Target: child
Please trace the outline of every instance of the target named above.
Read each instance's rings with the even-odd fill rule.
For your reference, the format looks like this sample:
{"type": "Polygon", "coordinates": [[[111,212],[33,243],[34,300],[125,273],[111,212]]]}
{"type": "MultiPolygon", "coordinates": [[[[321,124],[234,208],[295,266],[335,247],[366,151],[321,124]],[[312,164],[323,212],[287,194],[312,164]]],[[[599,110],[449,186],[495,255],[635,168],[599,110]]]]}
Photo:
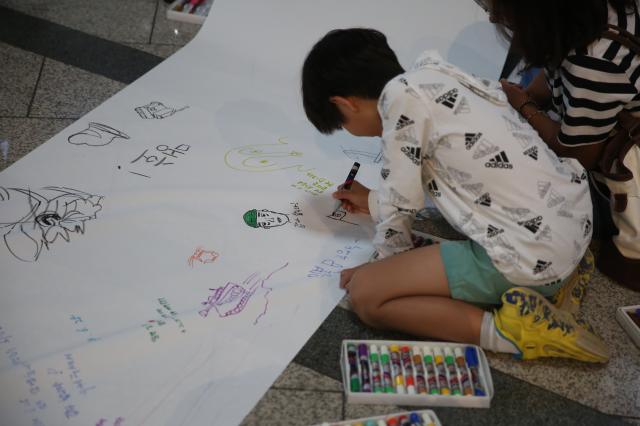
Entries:
{"type": "MultiPolygon", "coordinates": [[[[357,182],[348,191],[341,188],[334,194],[349,212],[369,213],[377,224],[373,242],[380,260],[343,271],[339,284],[349,292],[353,309],[364,322],[374,327],[392,329],[416,335],[477,344],[488,350],[512,353],[524,359],[552,356],[573,358],[590,362],[606,362],[609,353],[603,341],[586,327],[582,327],[570,313],[554,306],[544,298],[554,296],[564,284],[588,281],[589,273],[578,273],[578,265],[585,254],[591,235],[591,204],[585,172],[576,160],[557,158],[526,122],[522,123],[497,84],[476,79],[442,60],[435,52],[425,52],[410,71],[405,73],[382,33],[368,29],[332,30],[314,46],[304,63],[302,74],[303,105],[308,118],[321,133],[329,134],[342,128],[356,136],[382,136],[383,163],[378,191],[370,190],[357,182]],[[413,249],[411,227],[417,211],[423,207],[427,193],[445,218],[469,239],[413,249]],[[478,305],[503,305],[492,313],[483,311],[478,305]]],[[[585,255],[584,265],[592,263],[585,255]]]]}

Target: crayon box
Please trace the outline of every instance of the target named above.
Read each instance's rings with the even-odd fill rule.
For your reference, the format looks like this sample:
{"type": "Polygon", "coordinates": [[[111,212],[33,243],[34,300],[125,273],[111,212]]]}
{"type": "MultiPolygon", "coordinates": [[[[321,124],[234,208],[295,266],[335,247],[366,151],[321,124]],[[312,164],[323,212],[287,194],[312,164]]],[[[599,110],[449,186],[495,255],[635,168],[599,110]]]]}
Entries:
{"type": "Polygon", "coordinates": [[[488,363],[485,354],[481,348],[475,345],[461,344],[446,342],[367,340],[343,340],[341,351],[341,368],[346,398],[349,403],[374,404],[391,404],[405,406],[437,406],[483,408],[489,408],[494,392],[493,383],[488,363]]]}
{"type": "Polygon", "coordinates": [[[636,345],[640,348],[640,305],[633,306],[621,307],[617,308],[616,316],[618,321],[623,328],[629,335],[636,345]]]}

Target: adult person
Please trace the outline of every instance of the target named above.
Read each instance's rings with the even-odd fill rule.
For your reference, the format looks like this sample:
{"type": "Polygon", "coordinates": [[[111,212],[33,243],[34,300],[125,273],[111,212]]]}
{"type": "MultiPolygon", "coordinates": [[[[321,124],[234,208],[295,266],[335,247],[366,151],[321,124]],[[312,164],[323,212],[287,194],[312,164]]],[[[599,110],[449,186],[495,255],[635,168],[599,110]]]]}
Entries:
{"type": "MultiPolygon", "coordinates": [[[[640,19],[636,0],[541,0],[525,2],[508,0],[489,0],[481,2],[490,14],[492,22],[511,40],[513,48],[521,54],[527,66],[544,68],[526,89],[503,80],[502,85],[511,105],[524,117],[558,156],[577,158],[587,170],[597,170],[601,165],[607,143],[623,122],[622,117],[640,117],[640,56],[623,43],[603,35],[613,24],[615,33],[627,32],[636,37],[640,34],[640,19]],[[557,120],[546,114],[546,109],[554,112],[557,120]]],[[[614,242],[627,232],[626,250],[607,238],[599,259],[611,265],[600,264],[600,269],[620,282],[640,289],[640,217],[634,218],[635,214],[627,208],[625,221],[619,222],[620,216],[613,215],[618,231],[612,229],[609,201],[596,202],[594,237],[606,237],[618,232],[613,238],[614,242]],[[624,266],[610,256],[620,257],[621,253],[631,261],[624,266]],[[632,226],[628,229],[623,228],[630,220],[632,226]]],[[[636,187],[640,171],[640,156],[636,151],[633,164],[636,187]]],[[[638,194],[633,192],[629,203],[632,209],[637,208],[638,194]]]]}

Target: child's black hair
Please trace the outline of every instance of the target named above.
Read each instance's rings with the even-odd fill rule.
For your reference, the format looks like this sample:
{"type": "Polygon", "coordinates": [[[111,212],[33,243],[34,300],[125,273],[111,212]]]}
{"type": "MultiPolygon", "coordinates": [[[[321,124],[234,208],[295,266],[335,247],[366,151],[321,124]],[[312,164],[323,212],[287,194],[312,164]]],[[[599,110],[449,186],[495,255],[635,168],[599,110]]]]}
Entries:
{"type": "Polygon", "coordinates": [[[385,35],[376,30],[361,28],[332,30],[313,46],[304,63],[302,71],[302,89],[303,105],[308,119],[321,133],[330,134],[342,128],[344,119],[334,103],[330,102],[331,96],[356,96],[368,99],[378,99],[387,82],[404,71],[395,54],[388,44],[385,35]]]}

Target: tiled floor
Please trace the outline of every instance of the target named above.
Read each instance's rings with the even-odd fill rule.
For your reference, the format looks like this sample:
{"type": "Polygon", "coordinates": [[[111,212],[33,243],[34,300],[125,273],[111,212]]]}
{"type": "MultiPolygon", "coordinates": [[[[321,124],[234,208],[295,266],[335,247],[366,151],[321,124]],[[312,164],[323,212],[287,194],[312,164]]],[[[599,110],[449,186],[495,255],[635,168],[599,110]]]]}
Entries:
{"type": "MultiPolygon", "coordinates": [[[[113,1],[81,0],[0,0],[0,140],[10,141],[8,156],[0,158],[0,170],[6,168],[58,132],[117,92],[163,59],[174,53],[196,35],[199,27],[165,20],[165,2],[159,0],[113,1]],[[28,29],[38,37],[16,39],[10,35],[23,31],[16,22],[28,22],[37,26],[28,29]],[[52,31],[64,38],[53,45],[46,41],[52,31]],[[90,54],[97,49],[101,52],[101,58],[90,54]]],[[[520,363],[502,355],[489,355],[496,393],[489,410],[440,408],[435,410],[444,424],[568,424],[640,424],[640,350],[634,346],[615,321],[615,306],[640,304],[640,295],[617,286],[597,273],[588,292],[584,308],[587,316],[612,349],[612,359],[606,366],[592,366],[570,361],[550,360],[520,363]]],[[[384,338],[403,337],[366,328],[343,302],[335,309],[245,420],[244,425],[302,425],[399,411],[407,407],[354,405],[345,403],[338,366],[338,349],[342,338],[384,338]]],[[[431,217],[430,221],[422,221],[419,226],[447,237],[454,236],[440,218],[431,217]]]]}

